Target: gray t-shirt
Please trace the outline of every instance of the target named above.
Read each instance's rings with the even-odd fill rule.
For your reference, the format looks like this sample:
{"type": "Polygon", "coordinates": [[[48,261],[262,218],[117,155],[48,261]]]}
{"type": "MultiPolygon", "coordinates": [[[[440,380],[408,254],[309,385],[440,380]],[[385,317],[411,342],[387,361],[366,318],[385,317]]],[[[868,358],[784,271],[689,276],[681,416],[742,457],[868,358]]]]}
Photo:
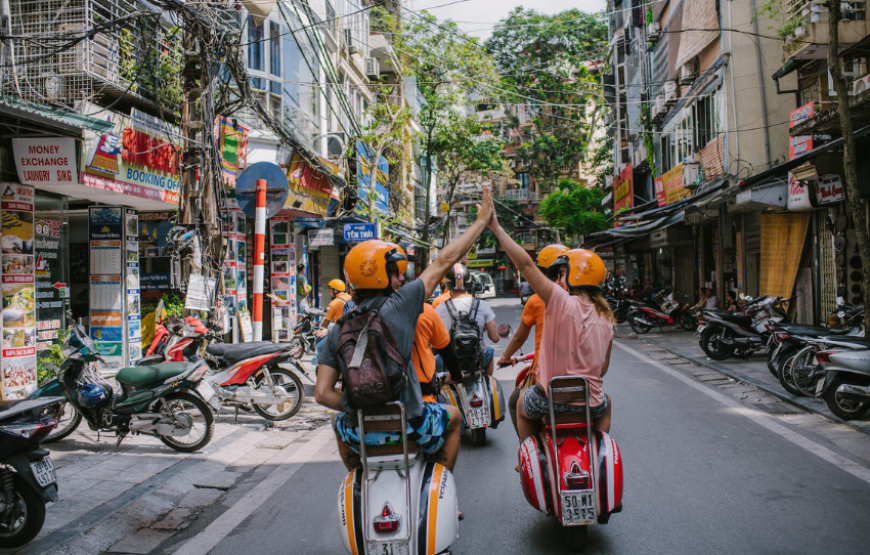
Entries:
{"type": "MultiPolygon", "coordinates": [[[[415,280],[389,296],[381,308],[380,313],[391,329],[403,358],[408,361],[408,385],[398,397],[405,406],[409,420],[422,417],[423,405],[418,378],[411,359],[411,355],[415,338],[417,321],[422,311],[425,298],[425,284],[420,280],[415,280]]],[[[338,370],[339,366],[336,353],[340,327],[336,325],[332,327],[325,347],[318,358],[318,362],[338,370]]],[[[356,424],[356,411],[351,408],[345,391],[342,402],[343,409],[352,424],[356,424]]],[[[360,305],[364,308],[369,302],[360,305]]]]}
{"type": "MultiPolygon", "coordinates": [[[[447,306],[450,302],[454,311],[457,315],[462,312],[470,313],[474,297],[470,296],[466,296],[458,299],[450,299],[439,305],[436,310],[448,331],[450,330],[453,324],[453,319],[450,314],[447,306]]],[[[495,319],[495,314],[489,304],[482,300],[478,300],[479,305],[476,318],[481,334],[484,330],[485,324],[495,319]]]]}

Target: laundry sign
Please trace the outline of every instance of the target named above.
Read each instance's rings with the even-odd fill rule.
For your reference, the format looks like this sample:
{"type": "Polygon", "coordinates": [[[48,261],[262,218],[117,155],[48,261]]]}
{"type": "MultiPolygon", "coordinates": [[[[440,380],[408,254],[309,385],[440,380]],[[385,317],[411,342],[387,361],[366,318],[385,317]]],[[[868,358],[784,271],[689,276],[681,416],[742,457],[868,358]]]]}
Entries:
{"type": "Polygon", "coordinates": [[[13,151],[18,172],[21,183],[33,185],[43,185],[74,184],[78,183],[78,172],[76,160],[76,141],[72,138],[50,137],[46,138],[12,138],[13,151]]]}

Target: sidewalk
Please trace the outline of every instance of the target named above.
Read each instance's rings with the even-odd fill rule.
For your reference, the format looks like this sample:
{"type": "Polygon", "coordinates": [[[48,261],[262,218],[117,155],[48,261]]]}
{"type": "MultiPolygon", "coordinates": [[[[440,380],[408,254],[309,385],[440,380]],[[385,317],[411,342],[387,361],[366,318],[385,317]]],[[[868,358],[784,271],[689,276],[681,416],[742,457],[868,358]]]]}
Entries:
{"type": "Polygon", "coordinates": [[[729,377],[753,386],[797,407],[820,415],[833,421],[841,423],[870,435],[870,420],[856,420],[846,422],[831,413],[823,401],[795,396],[784,390],[776,377],[771,374],[766,363],[766,355],[758,354],[752,356],[747,360],[736,358],[730,358],[724,361],[714,361],[708,358],[690,332],[669,329],[661,332],[654,328],[651,333],[639,336],[633,332],[628,324],[624,324],[616,326],[616,337],[622,339],[637,339],[666,350],[695,364],[715,370],[729,377]]]}

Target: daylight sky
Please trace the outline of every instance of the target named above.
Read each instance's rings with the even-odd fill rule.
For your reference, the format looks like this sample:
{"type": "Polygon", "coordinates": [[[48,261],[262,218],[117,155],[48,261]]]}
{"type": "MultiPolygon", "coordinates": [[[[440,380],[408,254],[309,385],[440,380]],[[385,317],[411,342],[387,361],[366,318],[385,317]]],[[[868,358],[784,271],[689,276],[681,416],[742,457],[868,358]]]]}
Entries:
{"type": "Polygon", "coordinates": [[[468,0],[441,7],[437,7],[457,0],[413,0],[408,3],[408,7],[415,10],[429,10],[440,19],[451,19],[457,22],[462,29],[471,35],[484,39],[490,36],[494,24],[504,17],[515,7],[522,6],[550,14],[573,8],[591,12],[603,10],[605,6],[606,0],[527,0],[523,1],[511,0],[468,0]]]}

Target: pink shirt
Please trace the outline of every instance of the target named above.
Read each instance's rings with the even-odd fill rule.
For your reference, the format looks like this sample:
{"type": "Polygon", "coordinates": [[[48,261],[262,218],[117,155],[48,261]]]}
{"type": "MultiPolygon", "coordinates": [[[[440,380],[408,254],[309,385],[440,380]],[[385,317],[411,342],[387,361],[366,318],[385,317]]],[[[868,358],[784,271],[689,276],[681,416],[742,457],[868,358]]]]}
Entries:
{"type": "Polygon", "coordinates": [[[547,394],[550,378],[566,375],[577,375],[585,377],[589,384],[591,406],[598,406],[604,402],[601,375],[613,336],[612,324],[604,317],[599,315],[595,307],[591,302],[570,294],[557,285],[553,289],[544,314],[544,331],[538,355],[538,384],[547,394]]]}

